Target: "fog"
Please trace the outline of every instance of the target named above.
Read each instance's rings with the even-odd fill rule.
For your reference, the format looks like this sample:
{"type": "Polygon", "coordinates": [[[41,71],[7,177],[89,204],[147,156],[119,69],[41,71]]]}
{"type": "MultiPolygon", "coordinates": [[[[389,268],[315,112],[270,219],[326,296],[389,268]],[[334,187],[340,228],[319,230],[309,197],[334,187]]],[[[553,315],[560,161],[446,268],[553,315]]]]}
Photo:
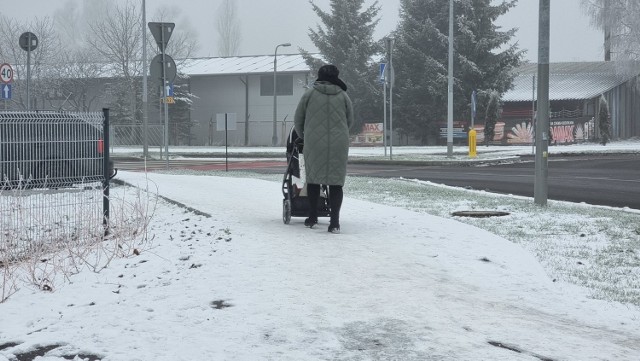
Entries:
{"type": "MultiPolygon", "coordinates": [[[[293,46],[289,48],[280,49],[278,53],[294,53],[300,48],[310,51],[316,51],[308,36],[308,27],[316,27],[320,22],[307,0],[236,0],[242,36],[238,55],[250,55],[273,54],[275,45],[289,41],[293,46]]],[[[603,35],[589,25],[589,19],[582,11],[579,0],[552,1],[551,8],[551,42],[550,57],[552,62],[567,61],[591,61],[603,59],[602,51],[603,35]]],[[[176,23],[176,30],[182,25],[191,27],[197,32],[200,45],[199,56],[217,56],[217,33],[215,25],[217,17],[217,11],[222,0],[146,0],[148,18],[160,7],[166,6],[173,7],[176,19],[166,19],[176,23]]],[[[506,29],[515,27],[519,28],[514,39],[521,49],[527,49],[525,59],[533,62],[537,62],[538,22],[538,12],[539,0],[520,0],[517,6],[504,16],[498,20],[498,25],[506,29]]],[[[33,17],[52,16],[55,10],[62,7],[67,0],[21,0],[1,7],[0,13],[23,20],[33,17]]],[[[378,4],[381,8],[379,15],[380,21],[375,34],[376,39],[383,37],[396,27],[400,0],[379,0],[378,4]]],[[[313,0],[319,7],[328,11],[330,0],[313,0]]],[[[128,0],[109,0],[110,3],[123,3],[128,0]]],[[[365,0],[366,6],[372,5],[373,0],[365,0]]],[[[143,0],[129,0],[141,4],[143,0]]],[[[75,0],[79,5],[83,0],[75,0]]]]}

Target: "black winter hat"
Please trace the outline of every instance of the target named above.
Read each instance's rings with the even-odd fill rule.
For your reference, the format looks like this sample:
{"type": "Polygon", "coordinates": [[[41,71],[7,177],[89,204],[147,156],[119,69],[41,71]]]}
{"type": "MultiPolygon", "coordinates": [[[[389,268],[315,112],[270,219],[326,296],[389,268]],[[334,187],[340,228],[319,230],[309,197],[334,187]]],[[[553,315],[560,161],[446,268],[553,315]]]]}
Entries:
{"type": "Polygon", "coordinates": [[[345,91],[347,90],[347,86],[342,80],[338,78],[339,74],[339,70],[336,66],[331,64],[327,64],[320,67],[318,71],[318,76],[317,81],[326,81],[338,86],[345,91]]]}
{"type": "Polygon", "coordinates": [[[334,65],[329,64],[327,65],[322,65],[318,71],[318,78],[336,78],[339,76],[339,72],[338,68],[334,65]]]}

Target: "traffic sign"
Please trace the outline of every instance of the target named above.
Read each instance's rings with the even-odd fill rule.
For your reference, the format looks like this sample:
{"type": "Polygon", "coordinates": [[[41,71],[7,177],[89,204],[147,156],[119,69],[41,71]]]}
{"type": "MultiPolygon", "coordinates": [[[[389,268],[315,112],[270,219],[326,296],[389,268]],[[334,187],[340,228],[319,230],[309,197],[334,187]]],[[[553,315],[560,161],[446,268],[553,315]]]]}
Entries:
{"type": "Polygon", "coordinates": [[[4,63],[0,65],[0,82],[5,83],[11,83],[13,79],[13,70],[9,63],[4,63]]]}
{"type": "Polygon", "coordinates": [[[11,84],[2,84],[0,87],[1,98],[4,99],[11,99],[11,84]]]}
{"type": "Polygon", "coordinates": [[[386,63],[380,63],[379,81],[382,85],[384,83],[385,79],[385,71],[386,63]]]}
{"type": "MultiPolygon", "coordinates": [[[[152,60],[150,66],[150,76],[152,80],[162,84],[163,78],[163,54],[157,54],[152,60]]],[[[173,82],[177,74],[176,65],[174,61],[170,56],[165,54],[164,56],[165,80],[171,83],[173,82]]]]}
{"type": "Polygon", "coordinates": [[[36,35],[30,32],[25,32],[20,36],[19,40],[19,44],[22,49],[26,51],[32,51],[36,49],[38,44],[38,39],[36,35]]]}
{"type": "Polygon", "coordinates": [[[160,52],[164,52],[166,48],[168,42],[172,34],[173,30],[175,26],[175,23],[152,22],[148,22],[148,26],[157,44],[160,49],[160,52]]]}
{"type": "Polygon", "coordinates": [[[216,130],[218,131],[237,130],[236,121],[237,117],[237,113],[216,113],[216,130]]]}

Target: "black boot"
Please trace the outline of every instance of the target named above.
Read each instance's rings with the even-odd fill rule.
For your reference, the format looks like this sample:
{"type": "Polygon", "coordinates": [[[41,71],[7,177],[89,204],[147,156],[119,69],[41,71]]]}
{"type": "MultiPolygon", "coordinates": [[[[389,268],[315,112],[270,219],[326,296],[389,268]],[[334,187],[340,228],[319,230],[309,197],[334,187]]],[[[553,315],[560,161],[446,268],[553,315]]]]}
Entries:
{"type": "Polygon", "coordinates": [[[320,185],[316,184],[307,184],[307,193],[309,204],[309,217],[305,219],[304,223],[306,227],[313,228],[318,222],[318,218],[317,214],[318,210],[318,202],[320,190],[320,185]]]}
{"type": "Polygon", "coordinates": [[[330,224],[328,228],[328,232],[333,233],[340,233],[340,226],[339,222],[340,214],[340,210],[343,198],[343,191],[342,186],[329,186],[329,192],[330,214],[330,224]]]}
{"type": "Polygon", "coordinates": [[[309,217],[304,220],[304,224],[306,227],[313,228],[318,222],[316,217],[315,219],[313,218],[309,217]]]}

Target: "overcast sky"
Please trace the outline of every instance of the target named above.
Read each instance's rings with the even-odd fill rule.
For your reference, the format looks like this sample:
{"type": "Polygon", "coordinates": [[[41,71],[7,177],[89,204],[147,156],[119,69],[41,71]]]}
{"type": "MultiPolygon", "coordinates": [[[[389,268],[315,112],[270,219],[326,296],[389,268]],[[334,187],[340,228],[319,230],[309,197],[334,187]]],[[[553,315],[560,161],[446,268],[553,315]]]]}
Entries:
{"type": "MultiPolygon", "coordinates": [[[[299,47],[311,51],[315,50],[308,36],[308,27],[315,27],[320,22],[307,0],[237,0],[242,37],[239,55],[273,54],[276,44],[290,42],[293,46],[289,48],[280,48],[278,53],[295,53],[299,47]]],[[[580,6],[580,0],[552,1],[551,8],[551,43],[550,56],[552,62],[569,61],[591,61],[603,59],[602,43],[603,39],[601,32],[592,28],[589,23],[589,19],[583,12],[580,6]]],[[[157,7],[163,5],[180,6],[182,10],[181,19],[188,19],[192,27],[197,30],[201,47],[200,56],[216,56],[216,46],[217,36],[215,28],[216,12],[222,0],[146,0],[148,14],[152,14],[157,7]]],[[[505,28],[519,27],[516,37],[521,49],[528,49],[526,60],[537,62],[538,22],[538,12],[539,0],[520,0],[517,6],[499,20],[499,24],[505,28]]],[[[3,14],[24,19],[29,17],[52,15],[55,9],[62,6],[66,0],[16,0],[12,6],[3,6],[0,10],[3,14]]],[[[398,21],[399,0],[378,0],[381,7],[380,20],[375,37],[380,38],[395,28],[398,21]]],[[[328,11],[330,0],[314,0],[322,8],[328,11]]],[[[366,5],[372,4],[374,0],[365,0],[366,5]]],[[[112,2],[123,2],[126,0],[108,0],[112,2]]],[[[175,20],[178,29],[181,21],[175,20]]]]}

